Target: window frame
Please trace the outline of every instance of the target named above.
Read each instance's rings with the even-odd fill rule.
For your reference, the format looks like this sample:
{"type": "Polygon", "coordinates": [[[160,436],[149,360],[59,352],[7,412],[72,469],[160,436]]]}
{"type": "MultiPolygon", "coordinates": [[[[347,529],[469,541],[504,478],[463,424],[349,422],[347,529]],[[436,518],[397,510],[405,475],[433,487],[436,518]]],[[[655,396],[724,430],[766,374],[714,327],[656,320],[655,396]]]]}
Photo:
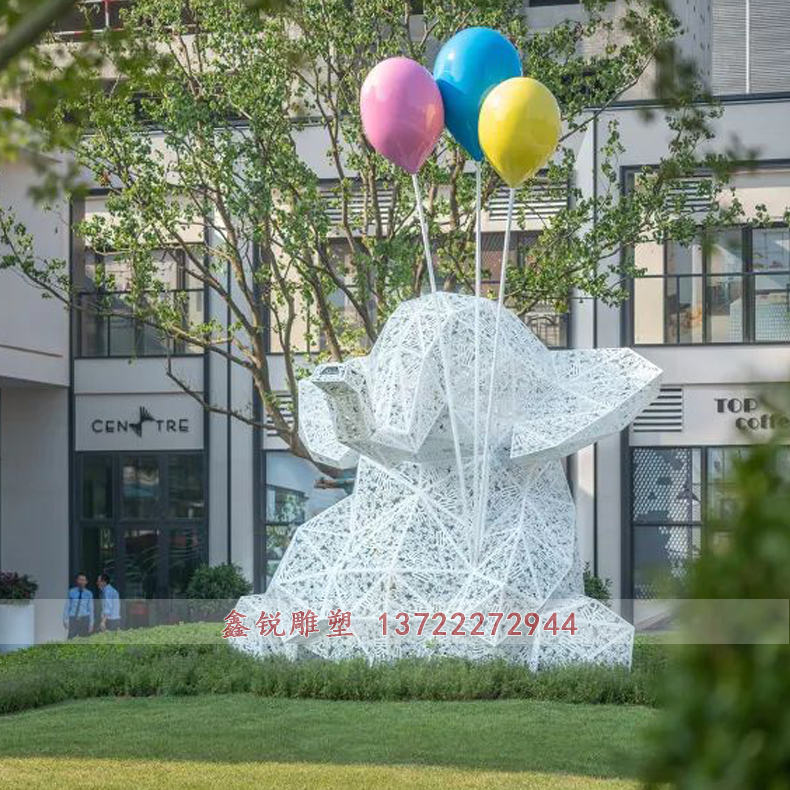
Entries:
{"type": "MultiPolygon", "coordinates": [[[[721,532],[713,531],[707,526],[709,522],[713,486],[723,484],[722,489],[725,493],[729,485],[723,477],[715,480],[710,476],[711,454],[716,451],[725,452],[748,452],[752,446],[747,444],[675,445],[629,445],[627,449],[627,458],[628,470],[625,476],[627,509],[624,513],[628,525],[630,547],[629,566],[630,582],[625,588],[630,590],[630,597],[634,600],[661,600],[656,597],[641,596],[637,599],[636,566],[636,540],[637,530],[643,529],[672,528],[688,528],[690,535],[692,530],[698,529],[700,534],[699,549],[700,556],[715,549],[715,536],[721,532]],[[678,449],[690,453],[690,466],[693,475],[693,452],[699,452],[700,456],[699,500],[700,518],[675,522],[654,520],[639,522],[635,520],[634,506],[635,502],[635,453],[639,451],[677,451],[678,449]]],[[[790,455],[790,445],[786,445],[786,450],[790,455]]]]}
{"type": "Polygon", "coordinates": [[[571,5],[580,5],[582,0],[529,0],[528,8],[538,8],[553,7],[571,5]]]}
{"type": "MultiPolygon", "coordinates": [[[[755,227],[746,225],[723,226],[716,231],[739,230],[741,234],[742,268],[741,273],[719,274],[710,272],[710,245],[702,244],[702,272],[698,274],[668,274],[667,269],[671,240],[664,241],[662,259],[663,273],[629,278],[628,322],[630,345],[636,348],[675,348],[708,346],[731,347],[789,345],[790,339],[784,340],[775,339],[757,340],[757,326],[756,279],[766,274],[754,270],[754,233],[762,230],[781,229],[790,232],[788,225],[780,222],[774,222],[767,225],[755,227]],[[710,340],[710,311],[709,280],[723,278],[739,278],[742,285],[742,313],[741,340],[710,340]],[[668,320],[668,293],[670,282],[674,280],[677,289],[682,279],[699,281],[702,288],[702,340],[698,342],[690,341],[679,341],[680,329],[678,324],[675,340],[668,340],[669,331],[668,320]],[[636,281],[660,280],[663,286],[662,325],[663,342],[636,342],[636,281]]],[[[788,277],[787,292],[790,299],[790,263],[787,268],[775,273],[785,273],[788,277]]],[[[626,254],[633,254],[633,248],[626,254]]]]}
{"type": "MultiPolygon", "coordinates": [[[[87,531],[105,529],[110,531],[113,546],[114,582],[124,598],[126,591],[126,551],[125,540],[127,531],[152,529],[157,532],[158,554],[158,584],[163,595],[170,596],[170,535],[178,530],[195,529],[200,533],[202,544],[202,562],[208,562],[209,518],[209,496],[207,455],[204,449],[171,451],[139,450],[76,451],[74,461],[74,500],[73,537],[77,567],[81,568],[85,558],[85,535],[87,531]],[[135,457],[155,458],[158,466],[160,495],[155,514],[143,516],[127,516],[122,513],[122,470],[126,459],[135,457]],[[172,459],[178,457],[201,458],[201,481],[203,496],[203,515],[199,517],[176,517],[168,514],[170,495],[170,466],[172,459]],[[111,509],[109,517],[91,518],[84,515],[83,471],[85,459],[109,458],[111,471],[111,509]]],[[[88,583],[93,584],[95,579],[90,578],[88,583]]]]}
{"type": "MultiPolygon", "coordinates": [[[[77,292],[78,305],[74,310],[76,319],[74,329],[75,350],[74,359],[137,359],[196,358],[208,352],[196,346],[194,351],[184,350],[190,347],[185,341],[179,342],[180,349],[176,349],[174,340],[168,337],[162,345],[172,346],[172,350],[159,353],[147,353],[145,349],[146,332],[156,332],[153,327],[131,316],[127,320],[132,324],[130,328],[132,337],[133,353],[113,354],[112,319],[119,316],[102,315],[97,311],[84,305],[91,299],[119,297],[129,292],[125,290],[116,290],[92,289],[84,286],[86,282],[87,254],[93,254],[98,262],[103,256],[111,255],[112,251],[97,252],[81,245],[77,261],[79,282],[84,285],[77,292]],[[85,330],[89,320],[93,321],[103,337],[104,353],[86,353],[85,330]]],[[[207,286],[197,287],[187,287],[186,254],[183,249],[175,247],[163,250],[175,258],[177,287],[167,290],[171,294],[202,295],[202,314],[205,321],[207,305],[207,286]]]]}
{"type": "MultiPolygon", "coordinates": [[[[301,523],[281,521],[268,518],[268,503],[267,494],[269,488],[267,466],[267,456],[285,455],[311,463],[319,473],[323,474],[314,461],[297,456],[285,448],[267,448],[262,441],[264,434],[259,427],[252,433],[257,435],[257,441],[254,447],[254,455],[256,467],[254,471],[254,489],[253,504],[254,508],[253,531],[253,570],[254,590],[256,594],[264,592],[268,585],[269,545],[268,526],[283,527],[294,526],[294,532],[313,517],[308,515],[301,523]]],[[[355,467],[350,490],[338,502],[351,495],[356,481],[357,470],[355,467]]],[[[284,486],[271,486],[281,490],[299,492],[295,489],[290,489],[284,486]]],[[[336,503],[318,512],[322,512],[336,503]]]]}
{"type": "MultiPolygon", "coordinates": [[[[558,330],[561,336],[564,332],[565,343],[550,345],[546,343],[543,335],[539,334],[529,321],[530,316],[536,317],[550,311],[531,311],[521,318],[522,321],[549,350],[566,350],[571,348],[572,317],[573,312],[569,299],[568,310],[563,313],[554,311],[553,314],[560,323],[558,330]]],[[[528,249],[540,236],[540,231],[518,229],[511,231],[510,243],[511,250],[515,252],[515,266],[520,270],[526,266],[526,253],[528,249]]],[[[504,231],[500,230],[483,231],[481,241],[484,252],[487,240],[491,240],[496,237],[501,237],[504,244],[504,231]]],[[[484,278],[481,282],[481,292],[485,294],[486,288],[493,290],[498,288],[499,278],[484,278]]]]}

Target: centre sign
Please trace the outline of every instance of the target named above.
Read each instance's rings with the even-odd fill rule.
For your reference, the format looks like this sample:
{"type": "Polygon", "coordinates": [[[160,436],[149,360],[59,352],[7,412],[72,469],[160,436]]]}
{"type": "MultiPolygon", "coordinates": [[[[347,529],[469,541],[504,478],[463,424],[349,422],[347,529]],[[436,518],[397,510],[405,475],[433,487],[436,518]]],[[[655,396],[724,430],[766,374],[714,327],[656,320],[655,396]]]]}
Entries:
{"type": "Polygon", "coordinates": [[[156,393],[152,394],[120,395],[81,395],[76,398],[75,411],[75,437],[77,450],[183,450],[202,449],[204,415],[199,403],[189,395],[156,393]]]}

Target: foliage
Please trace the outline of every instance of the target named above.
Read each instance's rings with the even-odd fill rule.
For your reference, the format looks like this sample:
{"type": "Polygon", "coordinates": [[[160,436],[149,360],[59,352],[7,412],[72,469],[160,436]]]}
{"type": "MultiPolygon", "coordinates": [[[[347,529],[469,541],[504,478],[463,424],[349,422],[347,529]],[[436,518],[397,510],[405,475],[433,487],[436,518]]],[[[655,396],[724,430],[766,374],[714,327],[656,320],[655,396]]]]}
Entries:
{"type": "MultiPolygon", "coordinates": [[[[786,644],[716,643],[696,644],[692,642],[681,651],[665,690],[667,710],[653,736],[654,754],[645,774],[650,786],[724,790],[740,788],[790,788],[790,673],[790,647],[786,644]]],[[[737,504],[727,521],[707,523],[708,543],[719,548],[703,554],[690,574],[688,594],[691,598],[724,603],[727,598],[760,601],[790,598],[790,478],[786,464],[781,464],[779,440],[754,448],[747,458],[738,463],[731,493],[737,504]]],[[[715,637],[723,619],[716,615],[707,617],[708,633],[715,637]]],[[[779,635],[787,641],[786,620],[779,635]]]]}
{"type": "Polygon", "coordinates": [[[252,586],[243,573],[240,567],[234,564],[229,563],[212,566],[206,565],[197,568],[191,576],[185,592],[185,597],[195,602],[191,607],[191,614],[207,620],[220,621],[230,610],[240,597],[252,593],[252,586]]]}
{"type": "Polygon", "coordinates": [[[667,647],[641,641],[636,645],[633,671],[595,667],[571,667],[536,673],[501,661],[475,662],[451,659],[407,660],[372,666],[360,660],[331,662],[314,659],[291,662],[280,658],[261,661],[232,650],[221,638],[219,624],[175,626],[129,631],[27,649],[0,658],[0,714],[72,699],[109,696],[187,695],[247,692],[263,696],[348,700],[416,700],[533,699],[604,704],[655,704],[657,676],[663,671],[669,653],[667,647]]]}
{"type": "Polygon", "coordinates": [[[204,565],[195,570],[186,589],[186,597],[192,599],[237,599],[252,592],[252,586],[246,578],[238,565],[228,563],[212,566],[204,565]]]}
{"type": "MultiPolygon", "coordinates": [[[[238,0],[190,0],[183,15],[184,0],[140,0],[122,11],[127,36],[97,41],[115,79],[109,90],[68,97],[49,116],[44,128],[80,118],[84,135],[74,144],[60,141],[95,184],[108,189],[108,217],[75,223],[90,248],[114,253],[112,266],[99,262],[89,275],[70,281],[67,262],[37,257],[33,236],[9,211],[0,215],[0,237],[10,248],[0,265],[20,269],[48,293],[80,308],[105,313],[132,311],[140,323],[153,325],[165,340],[208,351],[249,372],[275,432],[297,454],[304,455],[296,420],[289,420],[267,350],[283,348],[285,389],[296,407],[298,379],[316,362],[359,354],[370,346],[396,305],[426,288],[413,193],[407,177],[373,152],[362,135],[358,106],[359,87],[371,67],[382,58],[401,53],[428,64],[438,44],[466,26],[487,25],[504,31],[522,52],[526,73],[537,75],[558,97],[567,129],[559,154],[544,178],[549,193],[568,203],[547,225],[510,279],[508,304],[522,316],[541,303],[564,309],[574,288],[612,304],[625,298],[624,279],[635,271],[631,258],[619,254],[624,244],[667,237],[689,239],[700,219],[690,205],[700,196],[676,189],[678,181],[705,166],[714,171],[714,191],[726,187],[725,158],[700,154],[711,137],[709,123],[719,112],[702,104],[693,80],[662,82],[671,137],[669,153],[624,196],[620,195],[618,158],[623,148],[616,120],[601,124],[599,157],[603,181],[597,195],[586,195],[571,183],[579,139],[603,111],[670,56],[679,25],[662,1],[626,0],[613,16],[609,0],[586,0],[582,21],[567,20],[548,30],[533,30],[521,1],[433,0],[416,16],[402,0],[297,0],[276,13],[252,13],[238,0]],[[186,283],[208,289],[218,310],[211,316],[190,316],[185,292],[173,290],[172,271],[156,261],[155,249],[183,256],[186,283]],[[326,145],[326,159],[308,164],[302,154],[326,145]],[[96,289],[95,302],[76,301],[77,290],[96,289]],[[603,50],[590,42],[610,41],[603,50]]],[[[468,292],[472,286],[474,234],[474,178],[464,152],[446,136],[420,174],[432,236],[440,240],[437,260],[444,287],[468,292]]],[[[483,166],[483,194],[488,199],[499,186],[495,173],[483,166]]],[[[734,222],[738,210],[714,207],[708,222],[734,222]]],[[[198,399],[205,399],[171,364],[167,374],[198,399]]],[[[232,415],[252,424],[259,421],[252,408],[233,408],[232,415]]],[[[208,409],[223,413],[227,405],[203,400],[208,409]]]]}
{"type": "Polygon", "coordinates": [[[0,571],[0,601],[8,600],[17,601],[23,601],[33,599],[38,588],[38,584],[28,575],[15,572],[4,572],[0,571]]]}
{"type": "Polygon", "coordinates": [[[589,563],[586,563],[583,573],[584,594],[589,597],[600,601],[608,606],[611,601],[611,579],[603,579],[592,573],[589,563]]]}
{"type": "Polygon", "coordinates": [[[0,93],[4,100],[0,109],[0,161],[11,162],[24,155],[40,176],[39,183],[29,184],[31,193],[38,198],[50,198],[63,189],[78,189],[80,180],[73,162],[54,162],[49,155],[54,148],[75,146],[80,138],[81,126],[77,119],[62,115],[64,103],[95,93],[99,86],[98,78],[107,53],[114,50],[120,35],[117,31],[104,37],[100,48],[89,31],[82,37],[80,47],[76,49],[50,32],[52,25],[72,10],[78,0],[0,0],[0,28],[3,32],[0,48],[0,93]]]}

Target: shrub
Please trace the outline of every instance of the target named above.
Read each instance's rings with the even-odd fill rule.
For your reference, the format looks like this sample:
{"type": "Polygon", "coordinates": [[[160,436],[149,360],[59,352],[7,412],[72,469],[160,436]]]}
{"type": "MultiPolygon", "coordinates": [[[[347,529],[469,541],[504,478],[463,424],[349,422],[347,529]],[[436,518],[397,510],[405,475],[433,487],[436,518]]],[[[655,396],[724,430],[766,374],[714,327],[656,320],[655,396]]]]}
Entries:
{"type": "Polygon", "coordinates": [[[24,601],[33,599],[38,589],[38,584],[31,578],[27,575],[21,574],[14,572],[4,572],[0,571],[0,600],[24,601]]]}
{"type": "Polygon", "coordinates": [[[214,566],[203,565],[195,570],[186,589],[185,597],[199,603],[193,603],[190,607],[191,615],[220,622],[239,598],[252,592],[252,586],[237,565],[228,563],[214,566]]]}
{"type": "Polygon", "coordinates": [[[252,586],[243,574],[240,567],[234,564],[222,564],[214,566],[203,565],[195,570],[186,589],[186,597],[192,599],[237,599],[252,592],[252,586]]]}
{"type": "Polygon", "coordinates": [[[583,573],[584,594],[589,597],[597,600],[609,606],[611,599],[611,585],[612,583],[610,579],[603,579],[592,573],[589,563],[586,563],[583,573]]]}
{"type": "Polygon", "coordinates": [[[458,659],[408,659],[370,666],[360,658],[334,662],[308,658],[293,663],[280,657],[258,660],[234,650],[218,636],[220,627],[189,624],[115,633],[58,644],[42,645],[0,657],[0,713],[9,713],[68,700],[107,696],[185,695],[245,692],[265,696],[335,700],[473,700],[525,698],[574,702],[654,705],[656,701],[656,678],[668,654],[668,647],[637,641],[633,670],[578,666],[536,673],[502,661],[475,662],[458,659]],[[139,639],[143,630],[149,630],[168,643],[123,643],[119,640],[139,639]],[[205,638],[217,640],[211,643],[194,643],[205,638]]]}

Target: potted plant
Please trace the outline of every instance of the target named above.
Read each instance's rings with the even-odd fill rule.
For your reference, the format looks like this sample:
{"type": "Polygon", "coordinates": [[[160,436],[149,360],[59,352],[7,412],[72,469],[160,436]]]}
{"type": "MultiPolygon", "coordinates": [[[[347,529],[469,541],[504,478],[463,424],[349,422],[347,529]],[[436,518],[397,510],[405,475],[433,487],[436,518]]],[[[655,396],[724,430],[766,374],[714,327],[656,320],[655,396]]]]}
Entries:
{"type": "Polygon", "coordinates": [[[0,654],[33,645],[35,640],[35,623],[33,599],[39,585],[27,575],[14,572],[0,572],[0,654]]]}

